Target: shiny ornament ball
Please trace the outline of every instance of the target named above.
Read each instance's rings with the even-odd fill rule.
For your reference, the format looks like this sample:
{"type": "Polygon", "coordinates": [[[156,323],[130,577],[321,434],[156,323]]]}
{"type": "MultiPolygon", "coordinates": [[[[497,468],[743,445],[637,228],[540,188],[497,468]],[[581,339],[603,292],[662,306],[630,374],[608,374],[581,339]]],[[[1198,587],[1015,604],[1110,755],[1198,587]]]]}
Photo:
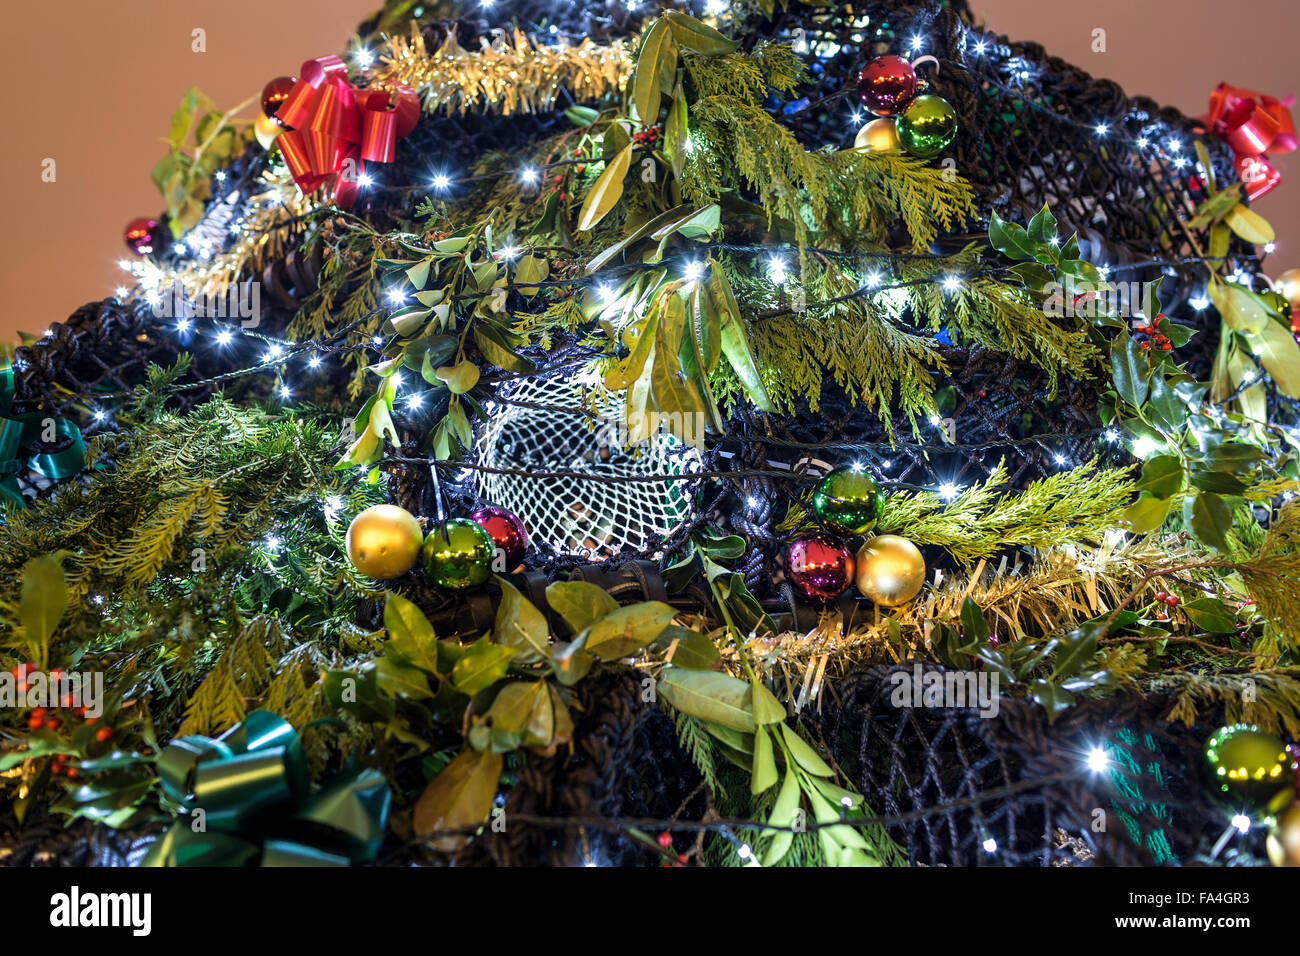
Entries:
{"type": "Polygon", "coordinates": [[[262,115],[270,120],[279,127],[284,128],[284,124],[275,115],[281,104],[285,101],[296,84],[294,77],[280,76],[272,79],[264,86],[261,95],[261,105],[262,115]]]}
{"type": "Polygon", "coordinates": [[[856,560],[856,584],[859,591],[875,604],[886,607],[895,607],[909,602],[919,594],[925,582],[926,568],[923,556],[917,546],[907,539],[896,535],[879,535],[866,542],[859,551],[856,560]]]}
{"type": "Polygon", "coordinates": [[[867,471],[857,468],[840,468],[829,473],[816,484],[811,501],[811,510],[819,522],[835,531],[846,534],[863,534],[874,526],[881,510],[883,498],[879,484],[867,471]]]}
{"type": "Polygon", "coordinates": [[[957,118],[952,106],[940,96],[924,95],[916,98],[896,122],[898,135],[903,147],[910,153],[921,158],[932,158],[949,146],[955,137],[957,130],[957,118]]]}
{"type": "Polygon", "coordinates": [[[483,527],[492,537],[496,549],[504,558],[501,570],[512,571],[519,566],[522,561],[528,545],[528,536],[522,520],[512,512],[506,509],[494,506],[485,506],[473,512],[470,517],[475,522],[483,527]]]}
{"type": "Polygon", "coordinates": [[[459,590],[475,587],[486,581],[491,574],[496,545],[490,533],[482,525],[465,518],[452,518],[434,525],[425,539],[422,553],[425,569],[434,584],[443,588],[459,590]]]}
{"type": "Polygon", "coordinates": [[[857,88],[862,101],[868,110],[880,116],[896,116],[903,112],[916,95],[917,87],[917,78],[911,63],[901,56],[887,55],[872,60],[860,73],[857,88]]]}
{"type": "Polygon", "coordinates": [[[1274,290],[1288,300],[1294,312],[1300,313],[1300,268],[1292,268],[1279,275],[1273,284],[1274,290]]]}
{"type": "Polygon", "coordinates": [[[869,122],[860,129],[855,138],[855,148],[871,151],[882,151],[895,150],[902,147],[897,133],[896,122],[892,117],[882,117],[869,122]]]}
{"type": "Polygon", "coordinates": [[[264,150],[270,150],[276,139],[285,129],[270,118],[262,114],[255,118],[253,126],[255,137],[264,150]]]}
{"type": "Polygon", "coordinates": [[[788,547],[785,557],[786,574],[793,587],[805,598],[824,601],[832,600],[846,591],[853,580],[853,559],[848,549],[823,536],[809,536],[797,539],[788,547]]]}
{"type": "Polygon", "coordinates": [[[419,558],[424,534],[416,518],[400,507],[385,504],[371,507],[363,511],[353,519],[346,534],[346,548],[349,559],[356,569],[369,577],[379,580],[395,579],[412,569],[419,558]]]}
{"type": "Polygon", "coordinates": [[[123,238],[129,250],[135,255],[146,256],[160,250],[160,241],[159,223],[153,219],[141,217],[131,220],[125,228],[123,238]]]}
{"type": "Polygon", "coordinates": [[[1279,814],[1267,837],[1266,846],[1269,859],[1274,866],[1284,867],[1300,867],[1300,800],[1296,800],[1279,814]]]}
{"type": "Polygon", "coordinates": [[[1236,724],[1221,728],[1210,737],[1204,748],[1204,757],[1214,786],[1230,809],[1262,811],[1281,793],[1293,787],[1295,767],[1283,741],[1275,735],[1262,731],[1254,725],[1236,724]]]}

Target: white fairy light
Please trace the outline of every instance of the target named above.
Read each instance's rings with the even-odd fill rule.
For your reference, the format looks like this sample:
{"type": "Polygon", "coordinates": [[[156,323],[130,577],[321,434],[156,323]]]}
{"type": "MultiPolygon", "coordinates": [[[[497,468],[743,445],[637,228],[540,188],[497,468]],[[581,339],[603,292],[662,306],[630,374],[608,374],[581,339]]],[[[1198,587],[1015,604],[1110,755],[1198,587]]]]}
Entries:
{"type": "Polygon", "coordinates": [[[1183,157],[1179,156],[1174,158],[1173,163],[1174,167],[1178,169],[1183,169],[1187,164],[1187,160],[1183,157]]]}
{"type": "Polygon", "coordinates": [[[284,350],[282,346],[277,343],[269,346],[267,355],[273,359],[278,358],[282,355],[284,350]]]}
{"type": "Polygon", "coordinates": [[[1087,765],[1090,770],[1096,773],[1104,772],[1109,766],[1109,756],[1104,748],[1098,747],[1094,747],[1089,752],[1087,758],[1087,765]]]}
{"type": "Polygon", "coordinates": [[[419,393],[412,393],[406,400],[409,407],[419,409],[423,403],[423,395],[419,393]]]}
{"type": "Polygon", "coordinates": [[[227,345],[232,341],[233,336],[231,331],[222,329],[217,336],[217,343],[222,346],[227,345]]]}
{"type": "Polygon", "coordinates": [[[993,853],[997,851],[998,845],[995,839],[990,837],[983,841],[982,846],[985,851],[989,853],[993,853]]]}
{"type": "Polygon", "coordinates": [[[539,178],[539,173],[537,169],[533,167],[528,167],[521,171],[521,177],[526,184],[533,185],[537,183],[539,178]]]}
{"type": "Polygon", "coordinates": [[[282,398],[287,399],[291,396],[291,391],[290,387],[286,384],[282,384],[280,387],[279,392],[282,398]]]}
{"type": "Polygon", "coordinates": [[[1168,143],[1168,146],[1171,152],[1176,153],[1180,151],[1182,145],[1180,141],[1171,138],[1168,143]]]}
{"type": "Polygon", "coordinates": [[[947,292],[951,293],[957,291],[961,286],[961,279],[957,276],[947,276],[943,281],[943,289],[947,292]]]}
{"type": "Polygon", "coordinates": [[[782,284],[787,278],[784,261],[778,256],[774,256],[770,258],[768,265],[769,277],[772,282],[778,285],[782,284]]]}
{"type": "Polygon", "coordinates": [[[438,174],[433,177],[432,183],[433,188],[439,191],[444,191],[449,188],[451,182],[450,177],[445,174],[438,174]]]}
{"type": "Polygon", "coordinates": [[[1104,434],[1106,441],[1110,443],[1116,443],[1119,439],[1119,432],[1115,429],[1112,428],[1107,430],[1104,434]]]}
{"type": "Polygon", "coordinates": [[[1064,455],[1059,453],[1054,453],[1054,459],[1055,463],[1059,466],[1063,466],[1067,464],[1067,459],[1064,455]]]}
{"type": "Polygon", "coordinates": [[[357,178],[357,182],[360,187],[365,188],[371,186],[373,183],[373,179],[368,173],[362,173],[357,178]]]}
{"type": "Polygon", "coordinates": [[[1274,253],[1276,249],[1276,243],[1271,241],[1264,244],[1264,251],[1265,255],[1274,253]]]}
{"type": "Polygon", "coordinates": [[[1095,127],[1095,131],[1098,136],[1105,136],[1109,129],[1108,123],[1100,123],[1095,127]]]}
{"type": "Polygon", "coordinates": [[[1236,828],[1241,833],[1247,833],[1251,827],[1251,820],[1246,814],[1237,814],[1232,817],[1231,822],[1232,826],[1236,828]]]}
{"type": "Polygon", "coordinates": [[[132,272],[134,264],[130,260],[124,259],[119,259],[118,264],[119,268],[123,270],[123,271],[132,272]]]}
{"type": "Polygon", "coordinates": [[[101,409],[96,409],[93,414],[96,421],[102,421],[106,418],[106,413],[101,409]]]}
{"type": "Polygon", "coordinates": [[[918,51],[922,49],[924,41],[922,37],[918,35],[914,35],[911,39],[911,49],[914,51],[918,51]]]}
{"type": "Polygon", "coordinates": [[[353,57],[354,64],[361,69],[365,69],[370,67],[373,61],[373,57],[370,51],[364,48],[360,48],[355,53],[353,57]]]}
{"type": "Polygon", "coordinates": [[[190,331],[191,324],[188,319],[180,319],[177,323],[177,328],[179,332],[184,333],[190,331]]]}
{"type": "Polygon", "coordinates": [[[214,178],[219,182],[224,182],[226,178],[226,172],[223,170],[219,170],[214,174],[214,178]]]}
{"type": "Polygon", "coordinates": [[[1190,299],[1189,303],[1194,310],[1201,311],[1207,308],[1210,304],[1209,299],[1203,295],[1199,295],[1190,299]]]}
{"type": "Polygon", "coordinates": [[[322,359],[317,355],[313,355],[308,362],[308,367],[312,369],[318,368],[322,363],[322,359]]]}
{"type": "Polygon", "coordinates": [[[399,288],[392,288],[386,293],[386,297],[390,303],[396,306],[400,305],[405,302],[407,295],[404,291],[399,288]]]}
{"type": "Polygon", "coordinates": [[[1136,145],[1138,149],[1145,149],[1149,144],[1149,140],[1144,136],[1140,137],[1136,140],[1136,145]]]}
{"type": "Polygon", "coordinates": [[[1140,436],[1132,442],[1132,449],[1134,456],[1144,460],[1152,454],[1159,446],[1159,442],[1149,436],[1140,436]]]}
{"type": "Polygon", "coordinates": [[[120,286],[115,289],[115,294],[118,299],[123,299],[129,294],[129,290],[125,286],[120,286]]]}
{"type": "Polygon", "coordinates": [[[715,16],[721,16],[727,12],[728,6],[725,0],[709,0],[706,4],[706,12],[710,15],[715,16]]]}
{"type": "Polygon", "coordinates": [[[499,251],[500,256],[508,261],[512,261],[519,255],[519,251],[516,247],[508,246],[499,251]]]}
{"type": "Polygon", "coordinates": [[[960,489],[955,483],[949,482],[942,483],[937,491],[942,501],[949,502],[957,498],[960,493],[960,489]]]}
{"type": "Polygon", "coordinates": [[[741,846],[737,848],[737,855],[743,860],[748,860],[752,855],[752,850],[748,844],[741,844],[741,846]]]}
{"type": "Polygon", "coordinates": [[[684,273],[686,278],[691,281],[695,281],[702,277],[703,271],[703,265],[696,260],[691,260],[684,265],[684,273]]]}
{"type": "Polygon", "coordinates": [[[881,277],[879,273],[874,272],[865,277],[865,283],[867,288],[876,288],[881,282],[881,277]]]}
{"type": "Polygon", "coordinates": [[[265,539],[265,544],[269,551],[276,552],[281,547],[281,541],[276,535],[268,535],[265,539]]]}
{"type": "Polygon", "coordinates": [[[986,41],[981,39],[976,42],[974,46],[974,50],[977,55],[982,55],[986,49],[986,41]]]}

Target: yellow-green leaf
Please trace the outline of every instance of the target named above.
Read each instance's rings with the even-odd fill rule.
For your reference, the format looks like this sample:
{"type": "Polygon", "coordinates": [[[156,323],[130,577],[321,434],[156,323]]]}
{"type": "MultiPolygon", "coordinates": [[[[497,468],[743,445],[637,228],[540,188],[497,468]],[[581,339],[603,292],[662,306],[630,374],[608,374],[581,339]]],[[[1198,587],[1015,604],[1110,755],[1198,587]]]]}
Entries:
{"type": "Polygon", "coordinates": [[[1249,338],[1255,353],[1280,391],[1293,398],[1300,398],[1300,348],[1288,327],[1276,321],[1268,321],[1260,331],[1249,338]]]}
{"type": "Polygon", "coordinates": [[[578,231],[588,231],[595,227],[622,197],[623,183],[628,171],[635,144],[629,143],[610,161],[585,198],[578,220],[578,231]]]}
{"type": "Polygon", "coordinates": [[[493,806],[500,779],[503,759],[501,754],[471,750],[458,756],[432,779],[417,801],[413,812],[413,828],[417,836],[428,838],[440,849],[450,852],[460,848],[469,840],[469,836],[457,835],[436,836],[440,831],[455,830],[486,822],[493,806]]]}
{"type": "Polygon", "coordinates": [[[1237,235],[1246,241],[1258,245],[1275,241],[1275,232],[1270,223],[1257,213],[1239,202],[1227,215],[1224,221],[1237,235]]]}

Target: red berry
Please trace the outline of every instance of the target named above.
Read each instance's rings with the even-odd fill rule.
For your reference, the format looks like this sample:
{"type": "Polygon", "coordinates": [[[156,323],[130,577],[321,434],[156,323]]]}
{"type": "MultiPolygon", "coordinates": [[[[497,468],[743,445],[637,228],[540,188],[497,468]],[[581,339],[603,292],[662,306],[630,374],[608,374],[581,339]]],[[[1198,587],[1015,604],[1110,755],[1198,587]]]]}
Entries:
{"type": "Polygon", "coordinates": [[[1159,602],[1163,602],[1167,597],[1167,593],[1163,591],[1158,591],[1155,596],[1155,600],[1159,602]]]}
{"type": "Polygon", "coordinates": [[[36,729],[40,727],[42,723],[42,718],[34,714],[28,718],[28,726],[32,729],[36,729]]]}
{"type": "Polygon", "coordinates": [[[104,726],[95,731],[95,738],[100,741],[106,741],[111,738],[113,732],[110,727],[104,726]]]}
{"type": "Polygon", "coordinates": [[[56,668],[51,669],[48,673],[48,677],[53,681],[62,678],[65,672],[62,668],[56,668]]]}
{"type": "Polygon", "coordinates": [[[1151,345],[1150,341],[1143,341],[1139,343],[1141,349],[1150,349],[1151,345]]]}
{"type": "Polygon", "coordinates": [[[677,859],[679,863],[684,864],[687,862],[688,857],[686,853],[682,853],[678,855],[677,859]]]}
{"type": "Polygon", "coordinates": [[[49,717],[44,722],[44,726],[48,729],[57,729],[61,723],[58,717],[49,717]]]}
{"type": "Polygon", "coordinates": [[[1161,343],[1159,347],[1162,351],[1171,351],[1173,347],[1169,341],[1164,341],[1166,342],[1161,343]]]}
{"type": "Polygon", "coordinates": [[[657,838],[657,842],[660,847],[666,848],[672,846],[672,838],[670,833],[666,831],[659,833],[657,838]]]}
{"type": "Polygon", "coordinates": [[[79,776],[79,770],[75,767],[69,767],[66,772],[66,776],[70,779],[74,779],[79,776]]]}
{"type": "Polygon", "coordinates": [[[1162,610],[1157,615],[1157,620],[1162,621],[1169,621],[1169,616],[1167,612],[1162,610]]]}
{"type": "Polygon", "coordinates": [[[1180,602],[1179,596],[1170,594],[1166,597],[1165,602],[1168,606],[1177,606],[1180,602]]]}
{"type": "Polygon", "coordinates": [[[92,725],[97,722],[98,718],[93,716],[87,716],[84,722],[88,725],[92,725]]]}

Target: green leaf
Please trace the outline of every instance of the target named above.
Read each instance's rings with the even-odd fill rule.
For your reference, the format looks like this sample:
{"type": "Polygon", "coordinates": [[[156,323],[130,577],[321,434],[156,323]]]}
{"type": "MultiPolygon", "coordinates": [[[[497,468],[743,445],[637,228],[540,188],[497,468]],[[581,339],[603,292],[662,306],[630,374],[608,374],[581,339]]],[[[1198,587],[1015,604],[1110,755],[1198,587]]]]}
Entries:
{"type": "Polygon", "coordinates": [[[1030,241],[1039,246],[1049,244],[1051,240],[1057,237],[1058,223],[1047,204],[1032,218],[1028,226],[1027,233],[1030,241]]]}
{"type": "Polygon", "coordinates": [[[989,636],[989,630],[987,622],[979,605],[972,599],[968,597],[963,601],[960,613],[965,642],[969,644],[974,643],[983,644],[989,636]]]}
{"type": "Polygon", "coordinates": [[[1241,285],[1212,280],[1207,289],[1210,298],[1226,324],[1232,329],[1247,334],[1254,334],[1263,331],[1270,321],[1271,309],[1263,299],[1241,285]]]}
{"type": "Polygon", "coordinates": [[[469,391],[477,385],[480,375],[478,367],[468,359],[464,359],[453,366],[446,366],[440,367],[435,370],[436,377],[447,385],[448,389],[454,394],[463,394],[469,391]]]}
{"type": "Polygon", "coordinates": [[[801,737],[796,730],[783,723],[781,727],[785,743],[790,755],[803,770],[816,777],[828,778],[834,776],[834,771],[821,757],[812,746],[801,737]]]}
{"type": "Polygon", "coordinates": [[[766,730],[760,727],[755,734],[750,789],[752,794],[756,795],[764,792],[776,783],[779,778],[772,741],[766,730]]]}
{"type": "Polygon", "coordinates": [[[1056,717],[1070,707],[1074,700],[1073,695],[1061,687],[1043,680],[1035,680],[1030,685],[1028,689],[1029,696],[1046,710],[1049,716],[1049,722],[1054,721],[1056,717]]]}
{"type": "Polygon", "coordinates": [[[427,282],[432,262],[432,257],[427,257],[406,270],[406,275],[414,288],[418,290],[422,290],[427,282]]]}
{"type": "Polygon", "coordinates": [[[751,710],[755,724],[759,726],[783,722],[786,716],[785,709],[767,687],[755,679],[751,682],[751,710]]]}
{"type": "Polygon", "coordinates": [[[1182,605],[1183,610],[1191,621],[1199,628],[1212,633],[1235,633],[1237,626],[1237,618],[1224,602],[1215,598],[1204,597],[1182,605]]]}
{"type": "Polygon", "coordinates": [[[1225,501],[1217,494],[1203,491],[1187,498],[1184,504],[1184,519],[1190,529],[1202,543],[1219,550],[1228,550],[1227,536],[1232,524],[1231,514],[1225,501]]]}
{"type": "Polygon", "coordinates": [[[191,87],[184,95],[180,103],[172,114],[168,136],[168,141],[173,149],[180,149],[184,143],[191,126],[198,107],[198,101],[201,94],[197,88],[191,87]]]}
{"type": "Polygon", "coordinates": [[[1117,393],[1121,399],[1134,408],[1141,407],[1148,393],[1148,365],[1137,342],[1130,336],[1124,335],[1115,340],[1111,348],[1112,374],[1117,393]]]}
{"type": "Polygon", "coordinates": [[[619,603],[603,589],[589,582],[579,581],[551,583],[545,591],[548,604],[565,622],[574,634],[580,634],[601,619],[619,609],[619,603]]]}
{"type": "Polygon", "coordinates": [[[648,127],[656,125],[661,92],[662,45],[671,41],[671,32],[664,20],[658,19],[651,24],[639,54],[632,78],[632,103],[636,119],[648,127]]]}
{"type": "Polygon", "coordinates": [[[1229,228],[1246,242],[1260,245],[1273,242],[1276,237],[1274,229],[1268,221],[1245,205],[1239,203],[1227,213],[1224,222],[1229,228]]]}
{"type": "Polygon", "coordinates": [[[627,656],[656,639],[677,613],[674,608],[661,602],[650,601],[619,608],[605,615],[592,625],[587,633],[586,649],[603,660],[615,660],[627,656]]]}
{"type": "Polygon", "coordinates": [[[788,768],[768,821],[769,826],[784,828],[772,834],[771,839],[764,853],[763,865],[770,867],[779,862],[785,855],[793,840],[793,830],[800,801],[800,789],[796,775],[792,769],[788,768]]]}
{"type": "Polygon", "coordinates": [[[389,636],[389,644],[400,657],[409,663],[433,673],[438,673],[437,655],[438,643],[433,627],[419,607],[396,592],[388,592],[384,610],[384,624],[389,636]]]}
{"type": "Polygon", "coordinates": [[[489,687],[506,674],[511,660],[517,652],[512,648],[490,643],[484,636],[470,646],[453,668],[451,676],[453,685],[468,696],[472,696],[489,687]]]}
{"type": "Polygon", "coordinates": [[[1147,492],[1153,497],[1159,499],[1166,499],[1182,490],[1184,483],[1184,471],[1182,461],[1177,455],[1157,455],[1145,462],[1142,468],[1141,477],[1135,484],[1136,489],[1147,492]]]}
{"type": "MultiPolygon", "coordinates": [[[[508,581],[500,577],[496,577],[502,593],[495,620],[493,635],[495,642],[520,652],[531,651],[543,656],[550,654],[549,629],[545,616],[508,581]]],[[[521,654],[520,661],[526,661],[530,657],[521,654]]]]}
{"type": "Polygon", "coordinates": [[[635,144],[629,143],[609,163],[586,196],[579,215],[577,227],[579,231],[591,231],[622,198],[624,180],[627,174],[635,144]]]}
{"type": "Polygon", "coordinates": [[[474,324],[473,329],[475,344],[488,362],[497,367],[507,371],[522,375],[530,374],[536,370],[534,363],[515,352],[502,333],[497,327],[489,323],[480,321],[474,324]]]}
{"type": "Polygon", "coordinates": [[[672,647],[671,663],[675,666],[695,670],[710,670],[717,666],[720,656],[717,648],[713,641],[706,635],[679,625],[668,625],[655,640],[656,646],[666,649],[672,647]]]}
{"type": "Polygon", "coordinates": [[[1134,533],[1142,534],[1150,532],[1160,527],[1167,518],[1171,502],[1169,498],[1158,498],[1143,490],[1136,502],[1126,508],[1123,517],[1124,525],[1134,533]]]}
{"type": "Polygon", "coordinates": [[[1037,250],[1027,231],[1017,224],[1008,222],[1002,219],[995,212],[991,214],[989,232],[990,241],[994,248],[1013,259],[1020,260],[1032,260],[1036,258],[1037,250]]]}
{"type": "Polygon", "coordinates": [[[528,283],[541,282],[546,280],[549,274],[550,265],[547,259],[529,254],[521,259],[516,268],[514,280],[519,292],[526,296],[532,296],[537,294],[540,289],[536,286],[528,285],[528,283]]]}
{"type": "Polygon", "coordinates": [[[721,266],[713,260],[705,289],[711,300],[711,307],[721,320],[720,335],[720,348],[743,385],[751,401],[762,411],[772,412],[776,409],[767,393],[746,336],[744,322],[726,276],[721,266]]]}
{"type": "Polygon", "coordinates": [[[417,667],[403,663],[389,657],[381,657],[375,661],[375,672],[378,687],[385,693],[391,696],[401,696],[413,699],[424,699],[432,696],[425,671],[417,667]]]}
{"type": "Polygon", "coordinates": [[[1052,674],[1053,678],[1068,677],[1079,673],[1082,669],[1097,653],[1099,637],[1105,633],[1105,620],[1098,622],[1088,622],[1068,634],[1060,641],[1054,660],[1054,668],[1052,674]]]}
{"type": "Polygon", "coordinates": [[[469,836],[454,835],[437,837],[439,831],[456,830],[486,822],[493,806],[501,775],[503,760],[502,754],[469,750],[459,755],[430,781],[415,804],[412,821],[415,835],[431,839],[441,849],[450,853],[468,842],[469,836]]]}
{"type": "Polygon", "coordinates": [[[739,43],[729,39],[719,32],[693,17],[678,11],[669,11],[665,15],[673,36],[682,47],[705,56],[718,56],[731,53],[739,49],[739,43]]]}
{"type": "Polygon", "coordinates": [[[30,558],[23,567],[18,617],[28,638],[43,649],[52,636],[68,604],[68,592],[60,555],[45,554],[30,558]]]}
{"type": "Polygon", "coordinates": [[[657,684],[657,691],[669,705],[687,715],[745,733],[753,733],[755,729],[750,700],[751,688],[746,682],[716,671],[698,671],[668,666],[662,671],[657,684]]]}
{"type": "Polygon", "coordinates": [[[1270,320],[1254,335],[1249,336],[1250,343],[1257,357],[1281,392],[1292,398],[1300,398],[1300,349],[1289,327],[1279,322],[1270,320]]]}

